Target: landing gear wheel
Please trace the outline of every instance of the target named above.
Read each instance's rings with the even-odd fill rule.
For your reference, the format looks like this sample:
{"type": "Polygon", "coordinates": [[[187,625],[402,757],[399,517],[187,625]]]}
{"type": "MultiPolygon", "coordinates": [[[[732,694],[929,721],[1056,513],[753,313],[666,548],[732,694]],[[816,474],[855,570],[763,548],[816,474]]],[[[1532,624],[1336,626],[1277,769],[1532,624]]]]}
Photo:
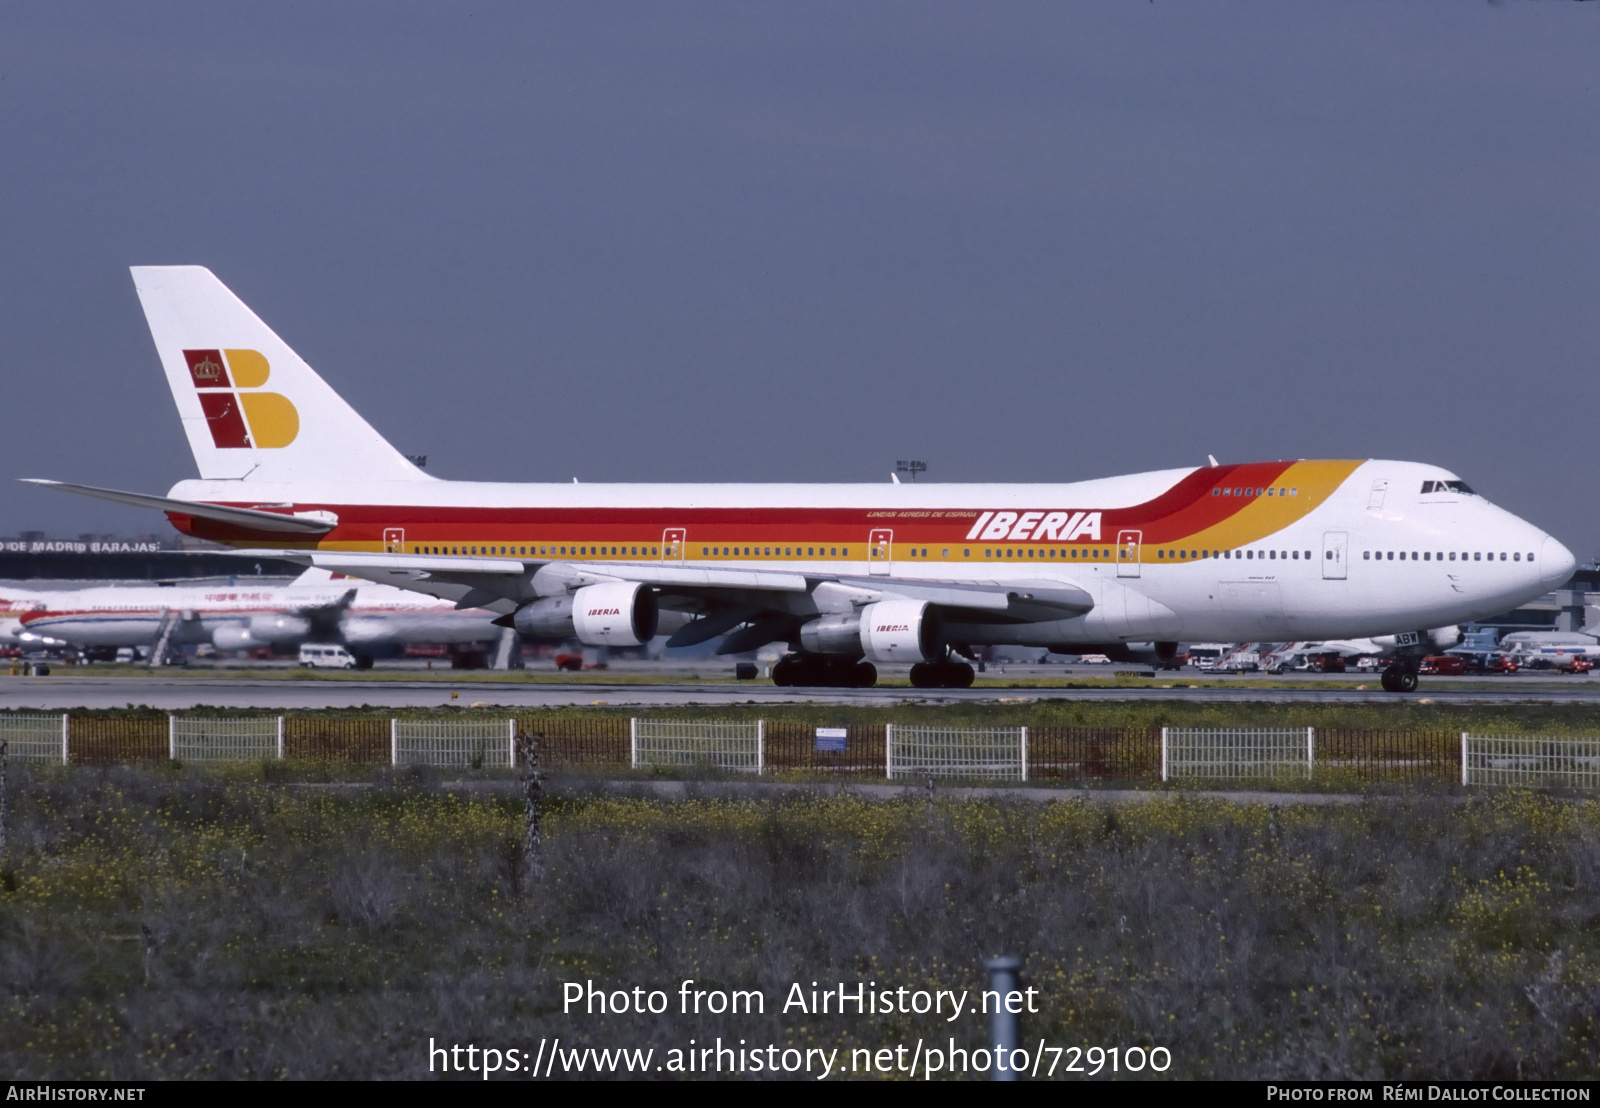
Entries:
{"type": "Polygon", "coordinates": [[[864,661],[854,662],[844,658],[797,654],[787,654],[775,664],[772,671],[772,679],[775,685],[787,687],[835,687],[839,688],[872,687],[877,680],[877,672],[874,666],[864,661]]]}
{"type": "Polygon", "coordinates": [[[972,667],[964,663],[947,661],[942,663],[919,663],[913,666],[910,673],[910,681],[915,688],[966,688],[972,685],[975,675],[972,667]]]}
{"type": "Polygon", "coordinates": [[[1417,671],[1408,667],[1398,666],[1390,666],[1384,670],[1381,676],[1381,685],[1385,691],[1396,692],[1414,692],[1418,684],[1417,671]]]}

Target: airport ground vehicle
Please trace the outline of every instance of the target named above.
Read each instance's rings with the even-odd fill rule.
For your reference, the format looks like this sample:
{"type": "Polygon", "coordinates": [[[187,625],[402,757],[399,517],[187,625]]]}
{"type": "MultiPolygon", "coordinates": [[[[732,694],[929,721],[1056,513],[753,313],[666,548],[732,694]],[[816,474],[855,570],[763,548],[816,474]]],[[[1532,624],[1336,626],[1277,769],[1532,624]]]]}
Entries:
{"type": "Polygon", "coordinates": [[[359,661],[339,644],[308,644],[301,645],[298,657],[300,665],[312,668],[356,669],[359,661]]]}
{"type": "Polygon", "coordinates": [[[920,663],[919,684],[947,687],[970,680],[967,662],[985,644],[1015,644],[1080,654],[1144,642],[1322,639],[1393,634],[1398,646],[1383,687],[1412,690],[1429,631],[1513,608],[1567,579],[1576,562],[1561,542],[1482,499],[1441,467],[1395,460],[1284,461],[1182,468],[1062,484],[686,485],[519,484],[436,480],[408,462],[207,269],[136,266],[135,284],[201,476],[158,496],[50,482],[64,490],[162,510],[180,531],[246,548],[270,547],[307,564],[495,611],[521,632],[599,645],[636,646],[662,630],[680,647],[722,638],[721,653],[737,654],[782,641],[794,652],[794,677],[811,683],[863,679],[862,663],[920,663]]]}
{"type": "Polygon", "coordinates": [[[1442,654],[1444,655],[1431,655],[1423,659],[1419,667],[1419,673],[1433,675],[1460,675],[1466,672],[1466,662],[1460,655],[1442,654]]]}
{"type": "Polygon", "coordinates": [[[1582,675],[1593,671],[1594,663],[1587,657],[1582,655],[1561,657],[1514,655],[1519,668],[1531,671],[1546,671],[1574,675],[1582,675]]]}
{"type": "Polygon", "coordinates": [[[1211,672],[1222,673],[1242,673],[1257,672],[1261,669],[1262,655],[1258,650],[1252,648],[1256,645],[1247,643],[1230,650],[1221,657],[1211,668],[1211,672]]]}
{"type": "Polygon", "coordinates": [[[1497,651],[1456,655],[1463,661],[1463,672],[1470,675],[1512,675],[1518,672],[1519,666],[1514,657],[1508,653],[1497,651]]]}

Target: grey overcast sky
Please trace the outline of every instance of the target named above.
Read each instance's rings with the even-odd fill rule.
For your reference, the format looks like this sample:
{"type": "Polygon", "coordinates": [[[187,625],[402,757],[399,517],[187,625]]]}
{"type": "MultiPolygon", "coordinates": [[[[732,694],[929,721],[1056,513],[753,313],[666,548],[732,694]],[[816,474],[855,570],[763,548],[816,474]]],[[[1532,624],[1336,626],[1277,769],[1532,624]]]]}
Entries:
{"type": "MultiPolygon", "coordinates": [[[[1595,487],[1600,337],[1600,4],[1552,3],[637,3],[0,3],[0,315],[6,472],[158,492],[195,473],[126,269],[131,263],[208,265],[405,453],[426,453],[438,476],[511,480],[886,481],[896,458],[925,458],[932,481],[1057,481],[1192,464],[1294,457],[1392,457],[1437,462],[1589,556],[1600,549],[1595,487]]],[[[0,481],[0,533],[167,530],[162,517],[50,493],[0,481]]]]}

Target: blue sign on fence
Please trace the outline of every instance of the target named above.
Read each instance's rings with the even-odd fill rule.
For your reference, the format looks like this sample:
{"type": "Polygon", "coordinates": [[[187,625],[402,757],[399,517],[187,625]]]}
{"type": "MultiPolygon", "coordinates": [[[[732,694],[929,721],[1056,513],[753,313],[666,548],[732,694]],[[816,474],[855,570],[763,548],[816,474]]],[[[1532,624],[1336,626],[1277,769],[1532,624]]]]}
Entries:
{"type": "Polygon", "coordinates": [[[815,750],[821,752],[842,752],[846,751],[847,728],[839,727],[816,727],[815,732],[815,750]]]}

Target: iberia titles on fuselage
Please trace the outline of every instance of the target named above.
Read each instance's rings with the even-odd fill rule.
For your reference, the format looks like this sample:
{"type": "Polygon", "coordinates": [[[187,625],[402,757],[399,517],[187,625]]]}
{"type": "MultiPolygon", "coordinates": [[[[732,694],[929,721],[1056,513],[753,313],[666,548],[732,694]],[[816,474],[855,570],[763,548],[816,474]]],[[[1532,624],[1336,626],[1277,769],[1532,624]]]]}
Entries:
{"type": "Polygon", "coordinates": [[[403,458],[209,272],[194,266],[135,269],[137,287],[202,477],[176,484],[165,498],[72,486],[74,491],[160,508],[186,533],[243,547],[284,549],[309,564],[496,610],[525,632],[570,633],[586,642],[626,644],[669,629],[679,644],[727,634],[723,650],[789,642],[795,665],[816,677],[834,663],[904,661],[948,669],[975,645],[1006,643],[1072,649],[1131,641],[1321,639],[1421,632],[1505,611],[1556,587],[1571,574],[1575,559],[1559,541],[1474,494],[1457,476],[1432,465],[1392,461],[1286,461],[1160,471],[1065,484],[991,485],[510,484],[435,480],[403,458]]]}

